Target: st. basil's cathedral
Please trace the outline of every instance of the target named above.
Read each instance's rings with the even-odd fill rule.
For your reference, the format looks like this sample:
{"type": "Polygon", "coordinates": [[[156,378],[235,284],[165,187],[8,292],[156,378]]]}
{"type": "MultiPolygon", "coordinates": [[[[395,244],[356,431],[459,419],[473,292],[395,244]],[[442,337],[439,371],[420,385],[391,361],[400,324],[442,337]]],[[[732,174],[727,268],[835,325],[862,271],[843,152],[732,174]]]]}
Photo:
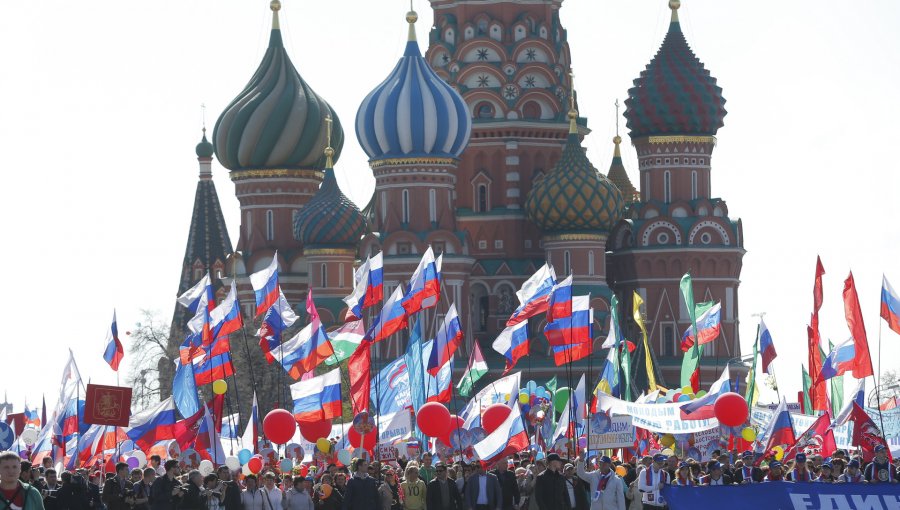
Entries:
{"type": "MultiPolygon", "coordinates": [[[[632,312],[632,292],[639,293],[658,384],[679,386],[682,332],[691,324],[679,287],[682,274],[692,273],[696,301],[721,302],[721,337],[707,347],[701,366],[701,380],[711,382],[722,369],[715,360],[740,358],[737,293],[744,249],[741,220],[730,219],[725,201],[712,195],[711,156],[726,113],[722,89],[687,44],[678,19],[679,0],[670,0],[671,24],[659,50],[628,91],[624,114],[629,137],[638,154],[636,183],[631,182],[619,149],[622,139],[616,135],[614,155],[605,176],[587,158],[581,140],[591,132],[577,105],[567,33],[559,21],[563,0],[430,0],[435,19],[424,56],[415,37],[416,12],[408,12],[409,34],[406,50],[384,80],[363,98],[352,125],[375,178],[374,194],[362,211],[341,192],[334,173],[353,171],[337,165],[346,137],[340,115],[300,77],[284,47],[279,22],[280,0],[271,0],[272,25],[268,48],[251,80],[219,116],[210,140],[205,135],[196,148],[200,173],[178,292],[182,294],[209,271],[220,301],[235,278],[248,325],[256,313],[249,275],[268,266],[277,252],[282,291],[299,314],[309,289],[327,328],[341,324],[354,283],[354,269],[369,256],[383,251],[385,296],[407,282],[428,246],[443,257],[440,314],[455,302],[466,332],[455,369],[461,372],[475,342],[479,342],[491,368],[499,373],[504,361],[489,347],[518,304],[515,291],[547,261],[561,278],[572,273],[576,294],[590,294],[594,311],[595,367],[606,356],[598,347],[608,333],[611,295],[616,292],[623,335],[637,345],[632,364],[635,388],[646,388],[645,351],[632,312]],[[242,212],[236,247],[232,245],[211,176],[213,156],[229,171],[242,212]]],[[[532,320],[530,355],[519,362],[532,379],[557,373],[540,322],[532,320]]],[[[382,365],[405,351],[405,339],[396,334],[377,353],[382,365]]],[[[177,306],[170,343],[177,351],[188,316],[177,306]]],[[[170,389],[172,373],[161,364],[161,387],[170,389]]]]}

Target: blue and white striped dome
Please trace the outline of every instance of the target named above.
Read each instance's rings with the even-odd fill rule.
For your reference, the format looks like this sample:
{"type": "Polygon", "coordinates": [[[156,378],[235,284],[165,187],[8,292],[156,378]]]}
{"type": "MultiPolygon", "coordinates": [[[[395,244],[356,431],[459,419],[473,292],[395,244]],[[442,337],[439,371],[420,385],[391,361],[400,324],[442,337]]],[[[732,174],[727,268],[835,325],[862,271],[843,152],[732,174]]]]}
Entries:
{"type": "Polygon", "coordinates": [[[403,56],[389,76],[365,98],[358,111],[356,119],[356,133],[361,146],[372,160],[429,157],[457,158],[468,144],[472,123],[468,108],[462,97],[454,89],[435,73],[421,55],[414,33],[415,12],[407,15],[410,26],[410,37],[403,56]]]}

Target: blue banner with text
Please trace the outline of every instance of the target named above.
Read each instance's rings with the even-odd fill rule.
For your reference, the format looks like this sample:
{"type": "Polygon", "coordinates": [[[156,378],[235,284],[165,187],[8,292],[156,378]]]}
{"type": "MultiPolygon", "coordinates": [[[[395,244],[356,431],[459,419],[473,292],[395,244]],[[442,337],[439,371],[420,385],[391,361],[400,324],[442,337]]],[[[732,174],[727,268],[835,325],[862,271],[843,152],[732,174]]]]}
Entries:
{"type": "Polygon", "coordinates": [[[900,510],[900,484],[845,484],[775,482],[734,486],[689,487],[667,486],[661,491],[671,510],[692,510],[702,508],[715,508],[736,510],[900,510]]]}

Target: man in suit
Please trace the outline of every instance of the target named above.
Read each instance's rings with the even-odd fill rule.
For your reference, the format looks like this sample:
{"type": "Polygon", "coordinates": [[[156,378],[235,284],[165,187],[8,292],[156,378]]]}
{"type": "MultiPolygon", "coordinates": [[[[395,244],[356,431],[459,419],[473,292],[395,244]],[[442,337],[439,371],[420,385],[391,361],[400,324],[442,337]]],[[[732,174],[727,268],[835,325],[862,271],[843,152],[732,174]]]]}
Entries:
{"type": "Polygon", "coordinates": [[[725,473],[722,464],[717,461],[710,461],[708,465],[708,475],[701,478],[701,484],[707,486],[728,485],[732,485],[733,481],[732,477],[725,473]]]}
{"type": "Polygon", "coordinates": [[[485,472],[483,465],[479,462],[474,462],[475,472],[466,482],[465,496],[466,510],[501,510],[502,502],[502,494],[500,485],[497,477],[492,474],[485,472]]]}
{"type": "Polygon", "coordinates": [[[501,506],[502,510],[512,510],[518,507],[520,502],[520,494],[517,480],[515,474],[509,470],[507,457],[503,457],[497,461],[495,470],[492,472],[497,478],[501,488],[502,496],[502,502],[501,506]]]}
{"type": "Polygon", "coordinates": [[[448,472],[445,464],[439,462],[434,467],[434,474],[435,478],[427,484],[426,497],[426,508],[429,510],[463,510],[462,500],[456,483],[448,478],[448,472]]]}
{"type": "Polygon", "coordinates": [[[561,471],[562,465],[562,459],[557,453],[551,453],[546,457],[548,468],[538,476],[535,485],[535,496],[539,510],[571,510],[573,505],[569,497],[567,483],[561,471]]]}
{"type": "Polygon", "coordinates": [[[133,496],[133,484],[129,479],[129,467],[127,463],[120,462],[115,465],[116,471],[116,475],[105,482],[103,487],[102,496],[102,501],[109,510],[130,510],[134,501],[133,496]]]}

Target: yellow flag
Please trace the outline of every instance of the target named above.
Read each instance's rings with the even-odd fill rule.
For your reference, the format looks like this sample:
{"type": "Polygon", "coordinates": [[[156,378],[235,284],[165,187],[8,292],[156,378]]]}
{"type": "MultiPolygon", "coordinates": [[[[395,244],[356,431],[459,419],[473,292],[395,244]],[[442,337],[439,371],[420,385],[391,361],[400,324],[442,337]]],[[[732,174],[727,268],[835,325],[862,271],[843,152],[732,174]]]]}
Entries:
{"type": "Polygon", "coordinates": [[[648,378],[649,390],[653,391],[657,389],[653,367],[653,365],[648,343],[647,332],[640,312],[640,308],[643,304],[643,300],[637,292],[633,292],[633,316],[635,321],[641,330],[643,337],[643,343],[645,354],[646,370],[648,378]]]}

